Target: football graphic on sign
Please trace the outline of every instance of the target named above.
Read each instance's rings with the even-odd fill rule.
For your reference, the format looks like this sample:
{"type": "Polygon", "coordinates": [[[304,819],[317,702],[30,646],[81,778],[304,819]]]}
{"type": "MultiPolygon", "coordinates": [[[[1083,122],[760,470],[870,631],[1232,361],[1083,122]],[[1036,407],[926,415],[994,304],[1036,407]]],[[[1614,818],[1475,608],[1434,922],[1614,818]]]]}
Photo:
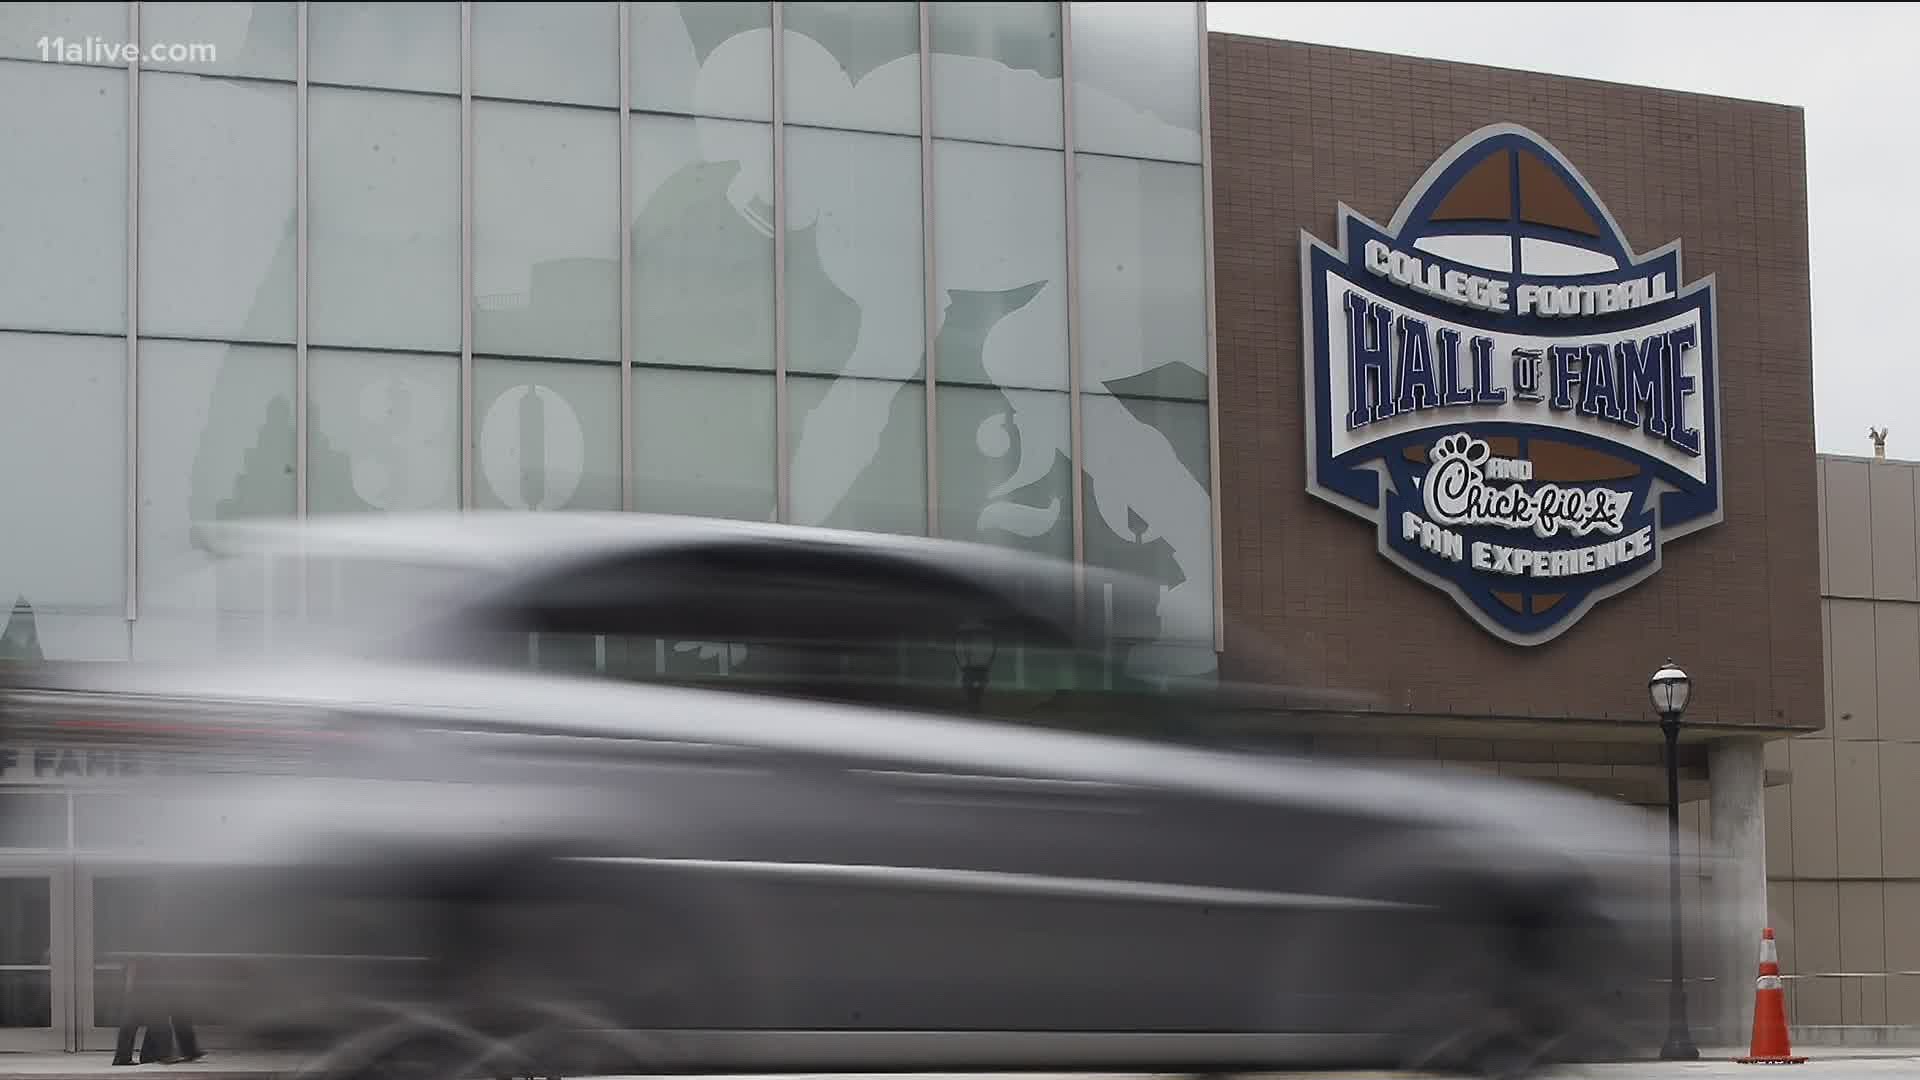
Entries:
{"type": "Polygon", "coordinates": [[[1657,572],[1665,542],[1721,521],[1714,281],[1684,279],[1678,241],[1638,256],[1585,180],[1555,148],[1525,128],[1500,124],[1464,138],[1427,170],[1385,228],[1340,205],[1336,247],[1301,234],[1308,491],[1376,525],[1380,553],[1420,579],[1447,592],[1487,630],[1518,645],[1542,644],[1562,634],[1596,604],[1657,572]]]}

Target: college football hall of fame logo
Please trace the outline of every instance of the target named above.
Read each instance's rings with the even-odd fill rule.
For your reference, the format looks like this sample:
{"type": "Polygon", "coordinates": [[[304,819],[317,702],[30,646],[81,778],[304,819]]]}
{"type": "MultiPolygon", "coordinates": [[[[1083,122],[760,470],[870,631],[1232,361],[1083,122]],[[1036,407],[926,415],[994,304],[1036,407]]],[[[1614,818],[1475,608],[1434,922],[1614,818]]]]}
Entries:
{"type": "Polygon", "coordinates": [[[1524,128],[1502,124],[1472,133],[1431,165],[1384,229],[1341,204],[1337,248],[1301,233],[1308,488],[1314,495],[1377,524],[1379,552],[1408,572],[1449,594],[1488,631],[1520,646],[1551,642],[1598,603],[1657,572],[1665,543],[1721,520],[1714,280],[1686,281],[1678,241],[1638,256],[1584,178],[1553,146],[1524,128]]]}

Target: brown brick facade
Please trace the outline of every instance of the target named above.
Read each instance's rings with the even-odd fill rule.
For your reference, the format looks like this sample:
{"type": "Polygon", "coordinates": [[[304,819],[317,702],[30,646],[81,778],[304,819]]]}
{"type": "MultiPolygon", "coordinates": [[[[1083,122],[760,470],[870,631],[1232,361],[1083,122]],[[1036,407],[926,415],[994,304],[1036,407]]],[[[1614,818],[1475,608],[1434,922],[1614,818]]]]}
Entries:
{"type": "Polygon", "coordinates": [[[1232,636],[1235,625],[1257,630],[1294,668],[1330,685],[1369,691],[1394,711],[1447,716],[1650,720],[1644,680],[1669,653],[1695,676],[1694,722],[1810,729],[1822,726],[1823,661],[1813,422],[1804,120],[1796,108],[1285,42],[1214,34],[1210,44],[1223,563],[1229,673],[1264,665],[1232,636]],[[1449,597],[1392,565],[1377,552],[1374,526],[1307,495],[1303,437],[1300,230],[1333,244],[1338,202],[1384,224],[1428,165],[1463,136],[1501,121],[1524,125],[1556,145],[1589,182],[1640,253],[1680,239],[1686,279],[1717,275],[1724,522],[1664,545],[1664,567],[1646,582],[1600,603],[1557,640],[1531,647],[1512,646],[1483,631],[1449,597]]]}

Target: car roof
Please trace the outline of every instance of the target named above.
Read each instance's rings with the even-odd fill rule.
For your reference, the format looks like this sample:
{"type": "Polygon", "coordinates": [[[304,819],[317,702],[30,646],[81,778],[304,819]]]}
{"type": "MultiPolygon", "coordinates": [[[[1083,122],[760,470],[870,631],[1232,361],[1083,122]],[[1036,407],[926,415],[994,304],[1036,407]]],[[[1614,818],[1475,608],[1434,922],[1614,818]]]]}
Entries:
{"type": "Polygon", "coordinates": [[[1076,617],[1075,581],[1091,593],[1109,586],[1114,595],[1158,599],[1159,585],[1139,576],[1103,568],[1077,566],[1066,559],[981,543],[796,525],[670,515],[612,512],[471,511],[332,515],[302,520],[262,519],[202,526],[205,547],[218,554],[364,560],[509,579],[605,559],[744,551],[842,556],[880,573],[907,570],[906,580],[945,580],[990,597],[1008,614],[1071,640],[1093,631],[1076,617]]]}
{"type": "Polygon", "coordinates": [[[715,545],[804,547],[868,553],[962,571],[1062,574],[1073,570],[1065,560],[985,544],[863,531],[673,515],[614,512],[463,511],[332,515],[302,520],[268,519],[203,525],[198,532],[209,550],[229,554],[282,552],[320,558],[350,556],[372,557],[451,567],[500,568],[715,545]]]}

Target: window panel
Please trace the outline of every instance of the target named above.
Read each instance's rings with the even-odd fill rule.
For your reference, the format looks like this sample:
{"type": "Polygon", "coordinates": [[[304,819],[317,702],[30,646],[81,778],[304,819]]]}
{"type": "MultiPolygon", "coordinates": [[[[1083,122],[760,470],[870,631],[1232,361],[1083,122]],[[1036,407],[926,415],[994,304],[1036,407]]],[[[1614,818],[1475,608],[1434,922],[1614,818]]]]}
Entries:
{"type": "Polygon", "coordinates": [[[942,381],[936,397],[939,442],[940,534],[945,537],[991,543],[1068,558],[1073,554],[1072,474],[1069,401],[1066,393],[1011,389],[990,389],[950,385],[942,381]]]}
{"type": "Polygon", "coordinates": [[[310,332],[315,344],[412,349],[459,350],[461,340],[460,107],[454,99],[313,87],[309,92],[309,250],[310,332]]]}
{"type": "MultiPolygon", "coordinates": [[[[69,847],[67,794],[55,791],[21,791],[16,789],[0,793],[0,848],[66,851],[69,847]]],[[[17,780],[40,775],[47,766],[34,751],[10,747],[0,750],[0,779],[17,780]]],[[[36,956],[25,962],[38,964],[42,958],[36,956]]]]}
{"type": "Polygon", "coordinates": [[[251,3],[143,3],[140,20],[144,69],[186,71],[204,75],[233,75],[292,80],[296,77],[297,59],[296,3],[288,2],[251,3]],[[189,51],[182,57],[153,54],[154,46],[210,46],[214,52],[211,57],[189,51]]]}
{"type": "Polygon", "coordinates": [[[1060,7],[1055,3],[1005,3],[943,2],[930,5],[930,36],[935,134],[945,137],[1056,148],[1063,145],[1063,99],[1060,7]]]}
{"type": "Polygon", "coordinates": [[[309,5],[309,78],[317,83],[459,94],[460,88],[460,12],[458,3],[378,2],[330,2],[309,5]]]}
{"type": "Polygon", "coordinates": [[[292,349],[200,342],[142,341],[139,404],[140,527],[138,531],[141,605],[134,644],[141,660],[212,655],[223,629],[216,613],[247,609],[193,535],[197,526],[235,519],[288,516],[296,512],[294,355],[292,349]]]}
{"type": "Polygon", "coordinates": [[[530,510],[616,510],[620,508],[620,380],[618,368],[603,365],[476,358],[475,367],[474,411],[476,427],[476,504],[484,508],[530,510]]]}
{"type": "Polygon", "coordinates": [[[125,71],[23,61],[0,61],[0,144],[6,147],[5,167],[0,167],[0,234],[6,256],[0,259],[0,327],[92,332],[126,331],[127,77],[125,71]]]}
{"type": "Polygon", "coordinates": [[[637,367],[633,369],[634,477],[635,509],[642,511],[769,521],[776,517],[775,467],[776,463],[774,385],[768,374],[637,367]]]}
{"type": "Polygon", "coordinates": [[[1201,161],[1199,5],[1192,3],[1078,2],[1071,4],[1074,83],[1074,118],[1076,149],[1096,153],[1196,163],[1201,161]]]}
{"type": "Polygon", "coordinates": [[[926,513],[925,390],[921,383],[796,376],[788,378],[791,416],[791,518],[798,524],[909,534],[924,534],[926,513]]]}
{"type": "MultiPolygon", "coordinates": [[[[58,2],[11,2],[0,4],[0,57],[50,62],[78,51],[83,63],[124,68],[124,60],[98,54],[87,60],[87,39],[119,44],[127,39],[129,21],[126,2],[82,3],[62,0],[58,2]]],[[[1,100],[18,100],[10,97],[1,100]]]]}
{"type": "Polygon", "coordinates": [[[917,3],[864,2],[860,3],[786,3],[783,8],[785,93],[786,123],[882,132],[918,133],[920,109],[919,24],[917,3]]]}
{"type": "Polygon", "coordinates": [[[633,194],[632,251],[633,356],[636,364],[772,369],[774,362],[771,128],[766,124],[663,116],[632,117],[633,194]]]}
{"type": "Polygon", "coordinates": [[[922,375],[924,308],[918,139],[812,129],[788,129],[787,281],[789,308],[789,366],[791,371],[842,372],[857,377],[902,380],[922,375]]]}
{"type": "Polygon", "coordinates": [[[1086,562],[1143,577],[1162,586],[1157,610],[1114,610],[1110,625],[1115,636],[1193,642],[1211,640],[1213,624],[1211,511],[1207,410],[1203,403],[1088,395],[1082,398],[1086,562]]]}
{"type": "Polygon", "coordinates": [[[789,371],[837,373],[837,378],[791,379],[791,513],[795,522],[918,533],[925,525],[925,452],[923,307],[918,139],[802,128],[788,130],[788,211],[789,371]]]}
{"type": "Polygon", "coordinates": [[[769,3],[733,2],[637,2],[630,6],[630,104],[632,109],[753,120],[771,120],[771,8],[769,3]]]}
{"type": "Polygon", "coordinates": [[[1207,397],[1205,263],[1202,170],[1195,166],[1082,155],[1075,157],[1080,219],[1099,226],[1079,229],[1083,392],[1203,400],[1207,397]]]}
{"type": "Polygon", "coordinates": [[[0,613],[0,659],[125,659],[126,345],[117,339],[0,332],[0,383],[10,407],[0,428],[0,507],[5,507],[6,528],[0,530],[0,613]]]}
{"type": "Polygon", "coordinates": [[[613,3],[552,3],[475,3],[472,16],[473,82],[475,95],[526,100],[617,107],[619,91],[618,5],[613,3]]]}
{"type": "Polygon", "coordinates": [[[219,79],[161,72],[141,76],[141,331],[158,335],[289,342],[294,339],[297,244],[295,215],[296,163],[295,89],[290,85],[219,79]]]}
{"type": "Polygon", "coordinates": [[[474,331],[477,348],[500,354],[619,361],[618,117],[613,113],[546,106],[485,102],[474,105],[475,156],[474,331]]]}
{"type": "Polygon", "coordinates": [[[1064,154],[1052,151],[942,141],[935,144],[935,277],[941,293],[936,309],[944,313],[939,335],[939,382],[1065,390],[1068,384],[1064,154]]]}
{"type": "Polygon", "coordinates": [[[460,370],[457,356],[323,350],[315,349],[309,354],[309,399],[308,504],[312,513],[452,509],[459,504],[460,370]]]}

